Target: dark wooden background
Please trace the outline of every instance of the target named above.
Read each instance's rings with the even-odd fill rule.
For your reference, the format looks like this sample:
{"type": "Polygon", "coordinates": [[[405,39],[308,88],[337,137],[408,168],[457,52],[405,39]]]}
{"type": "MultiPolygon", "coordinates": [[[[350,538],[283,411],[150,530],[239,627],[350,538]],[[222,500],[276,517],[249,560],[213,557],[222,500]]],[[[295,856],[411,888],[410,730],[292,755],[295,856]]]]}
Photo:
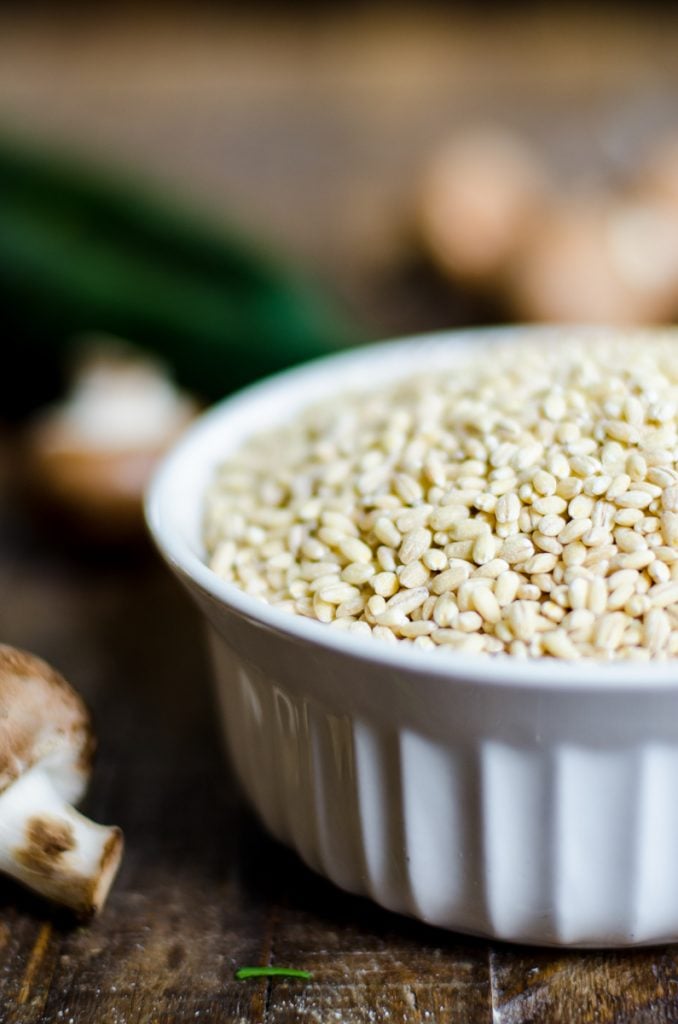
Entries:
{"type": "MultiPolygon", "coordinates": [[[[655,1024],[678,1021],[678,946],[616,953],[544,951],[484,942],[426,928],[339,892],[266,837],[243,805],[222,758],[198,616],[151,551],[97,553],[72,547],[49,521],[33,522],[16,495],[12,474],[13,435],[0,433],[0,638],[51,659],[84,694],[94,710],[101,740],[98,766],[87,809],[96,819],[124,827],[128,849],[106,912],[89,927],[75,926],[8,882],[0,884],[0,1023],[5,1024],[163,1024],[208,1021],[242,1024],[426,1024],[511,1024],[577,1022],[655,1024]],[[312,982],[235,982],[236,966],[268,963],[309,968],[312,982]]],[[[431,6],[392,6],[233,15],[216,8],[81,13],[18,7],[0,9],[0,119],[29,131],[73,142],[88,152],[145,170],[258,231],[328,280],[376,335],[492,315],[445,291],[420,265],[409,236],[409,200],[422,155],[445,131],[472,117],[492,115],[522,127],[542,143],[566,178],[619,169],[645,141],[672,126],[678,82],[678,24],[667,12],[492,10],[486,18],[431,6]]]]}

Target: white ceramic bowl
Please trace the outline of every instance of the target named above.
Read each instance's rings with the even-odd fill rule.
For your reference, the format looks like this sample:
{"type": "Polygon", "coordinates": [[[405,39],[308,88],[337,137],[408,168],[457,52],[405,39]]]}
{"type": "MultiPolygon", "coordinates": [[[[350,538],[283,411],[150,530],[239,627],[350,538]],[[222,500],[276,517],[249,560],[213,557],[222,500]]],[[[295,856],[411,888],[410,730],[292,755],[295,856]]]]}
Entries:
{"type": "Polygon", "coordinates": [[[231,397],[200,418],[164,461],[149,491],[147,513],[151,531],[164,557],[187,586],[208,620],[225,733],[239,779],[261,818],[276,837],[296,848],[307,864],[351,892],[367,894],[386,907],[443,927],[515,941],[559,945],[619,946],[678,939],[678,673],[674,664],[580,663],[437,653],[347,634],[270,607],[221,580],[204,564],[201,531],[204,492],[215,465],[247,437],[286,419],[307,403],[426,368],[458,366],[471,347],[511,343],[528,329],[546,344],[558,342],[558,329],[522,328],[439,334],[352,351],[288,371],[231,397]]]}

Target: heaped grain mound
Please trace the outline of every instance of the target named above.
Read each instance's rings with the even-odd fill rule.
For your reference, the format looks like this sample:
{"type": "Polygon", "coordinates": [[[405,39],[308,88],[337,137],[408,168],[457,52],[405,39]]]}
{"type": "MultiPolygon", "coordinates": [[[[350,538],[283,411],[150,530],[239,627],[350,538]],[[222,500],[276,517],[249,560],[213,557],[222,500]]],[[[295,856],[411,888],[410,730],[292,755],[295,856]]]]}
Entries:
{"type": "Polygon", "coordinates": [[[553,345],[529,341],[482,348],[454,368],[347,395],[308,410],[274,432],[254,438],[220,467],[206,498],[205,538],[211,567],[222,578],[273,605],[347,631],[423,647],[530,656],[660,659],[678,654],[678,342],[669,335],[641,335],[623,340],[575,339],[553,345]]]}

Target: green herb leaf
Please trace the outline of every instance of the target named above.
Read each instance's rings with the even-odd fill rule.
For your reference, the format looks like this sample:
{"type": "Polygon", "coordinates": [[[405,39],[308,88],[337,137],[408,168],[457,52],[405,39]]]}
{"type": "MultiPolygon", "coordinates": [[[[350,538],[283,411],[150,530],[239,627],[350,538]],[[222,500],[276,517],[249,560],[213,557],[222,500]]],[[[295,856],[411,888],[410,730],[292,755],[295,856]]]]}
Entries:
{"type": "Polygon", "coordinates": [[[266,966],[262,967],[243,967],[238,969],[235,973],[236,980],[246,980],[251,978],[268,977],[282,977],[297,978],[305,980],[311,979],[312,975],[310,971],[289,968],[272,966],[266,966]]]}

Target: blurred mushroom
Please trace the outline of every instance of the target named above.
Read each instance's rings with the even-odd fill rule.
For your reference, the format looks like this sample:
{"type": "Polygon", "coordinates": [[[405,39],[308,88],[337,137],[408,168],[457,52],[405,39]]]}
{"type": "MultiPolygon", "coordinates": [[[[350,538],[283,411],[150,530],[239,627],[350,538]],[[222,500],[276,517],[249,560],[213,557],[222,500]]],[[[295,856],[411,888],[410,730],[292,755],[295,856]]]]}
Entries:
{"type": "Polygon", "coordinates": [[[0,870],[49,899],[65,905],[80,915],[91,915],[102,908],[119,865],[123,847],[122,833],[119,828],[97,825],[74,810],[71,804],[81,800],[89,779],[94,742],[89,714],[80,698],[57,672],[34,655],[0,644],[0,870]]]}
{"type": "Polygon", "coordinates": [[[145,487],[159,458],[198,411],[192,399],[178,391],[161,365],[123,350],[103,350],[89,359],[79,370],[71,392],[62,404],[48,409],[36,417],[26,433],[27,470],[32,491],[90,534],[107,539],[125,539],[140,532],[143,524],[142,503],[145,487]]]}
{"type": "Polygon", "coordinates": [[[507,281],[507,297],[516,315],[529,320],[597,322],[624,324],[663,322],[674,315],[678,306],[678,210],[657,201],[635,199],[613,200],[595,197],[564,202],[553,207],[534,229],[507,281]]]}
{"type": "Polygon", "coordinates": [[[480,127],[460,134],[439,151],[424,174],[418,201],[418,218],[421,237],[432,258],[444,273],[463,284],[485,286],[504,272],[522,243],[523,238],[541,214],[549,188],[545,169],[532,149],[513,133],[496,127],[480,127]]]}
{"type": "Polygon", "coordinates": [[[673,136],[663,139],[652,148],[646,158],[642,161],[635,178],[634,184],[639,194],[650,200],[660,201],[678,207],[678,138],[673,136]]]}

